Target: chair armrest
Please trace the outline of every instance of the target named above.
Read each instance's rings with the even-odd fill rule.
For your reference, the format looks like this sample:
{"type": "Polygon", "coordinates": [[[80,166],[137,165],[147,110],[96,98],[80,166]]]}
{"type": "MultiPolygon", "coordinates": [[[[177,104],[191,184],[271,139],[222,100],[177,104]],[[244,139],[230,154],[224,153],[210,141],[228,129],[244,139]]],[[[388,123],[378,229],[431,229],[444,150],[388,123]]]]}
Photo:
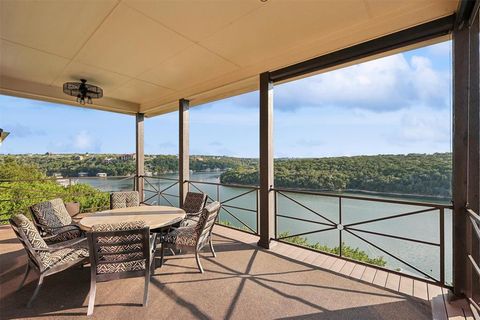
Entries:
{"type": "MultiPolygon", "coordinates": [[[[76,225],[71,225],[62,227],[60,227],[65,229],[66,230],[62,230],[56,233],[49,236],[47,236],[41,237],[45,240],[48,240],[52,238],[54,238],[63,233],[69,232],[77,230],[81,231],[80,227],[76,225]]],[[[59,229],[58,227],[57,229],[59,229]]]]}
{"type": "Polygon", "coordinates": [[[202,211],[199,211],[195,213],[186,213],[186,219],[188,219],[190,217],[196,217],[201,215],[202,211]]]}
{"type": "Polygon", "coordinates": [[[63,249],[72,248],[73,246],[83,242],[87,240],[87,238],[86,237],[82,237],[77,240],[73,241],[68,241],[68,244],[55,246],[54,247],[44,248],[34,248],[32,249],[36,251],[49,252],[54,252],[63,249]]]}

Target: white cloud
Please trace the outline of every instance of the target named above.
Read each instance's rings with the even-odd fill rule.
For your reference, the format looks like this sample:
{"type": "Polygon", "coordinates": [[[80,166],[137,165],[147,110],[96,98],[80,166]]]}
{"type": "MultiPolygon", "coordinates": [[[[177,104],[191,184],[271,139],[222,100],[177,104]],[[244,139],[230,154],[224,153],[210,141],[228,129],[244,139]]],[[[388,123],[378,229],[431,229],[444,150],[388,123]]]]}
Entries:
{"type": "Polygon", "coordinates": [[[73,139],[73,147],[76,149],[83,150],[87,150],[93,147],[94,143],[93,139],[87,131],[83,130],[75,135],[73,139]]]}
{"type": "Polygon", "coordinates": [[[433,67],[430,59],[422,56],[414,56],[409,59],[403,54],[398,54],[379,59],[277,86],[274,93],[275,108],[282,110],[293,110],[303,107],[320,107],[333,106],[345,108],[358,108],[381,112],[415,106],[428,106],[434,108],[445,108],[449,106],[450,100],[449,90],[450,82],[450,73],[438,70],[433,67]]]}

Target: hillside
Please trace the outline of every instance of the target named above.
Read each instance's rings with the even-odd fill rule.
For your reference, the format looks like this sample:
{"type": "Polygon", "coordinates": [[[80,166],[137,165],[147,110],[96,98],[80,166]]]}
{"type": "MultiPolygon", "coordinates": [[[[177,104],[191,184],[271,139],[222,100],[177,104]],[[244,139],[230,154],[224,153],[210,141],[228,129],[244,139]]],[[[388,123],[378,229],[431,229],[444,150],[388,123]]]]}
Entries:
{"type": "MultiPolygon", "coordinates": [[[[303,159],[275,159],[275,186],[279,187],[331,191],[367,191],[374,192],[424,195],[440,197],[451,197],[452,159],[450,153],[429,154],[389,155],[342,157],[303,159]]],[[[258,185],[258,171],[256,167],[240,167],[228,171],[222,174],[221,179],[222,183],[258,185]]]]}

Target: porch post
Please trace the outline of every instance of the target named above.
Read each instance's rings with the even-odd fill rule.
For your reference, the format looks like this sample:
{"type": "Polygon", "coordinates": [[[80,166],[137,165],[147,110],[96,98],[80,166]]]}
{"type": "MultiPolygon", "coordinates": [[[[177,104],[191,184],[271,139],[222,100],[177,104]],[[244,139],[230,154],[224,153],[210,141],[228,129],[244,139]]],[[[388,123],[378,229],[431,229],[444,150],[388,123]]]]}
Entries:
{"type": "Polygon", "coordinates": [[[472,209],[478,209],[479,189],[479,89],[479,70],[478,17],[472,25],[468,25],[468,19],[464,20],[457,24],[453,32],[453,200],[454,204],[453,219],[453,269],[454,295],[459,296],[471,296],[474,277],[472,267],[468,258],[469,254],[478,257],[478,245],[478,240],[473,238],[472,228],[465,208],[468,204],[472,209]]]}
{"type": "MultiPolygon", "coordinates": [[[[469,109],[469,177],[467,201],[469,208],[480,215],[480,118],[480,79],[479,52],[480,48],[479,43],[479,35],[480,25],[479,14],[477,13],[476,18],[470,28],[470,84],[469,109]]],[[[466,254],[470,254],[478,264],[480,256],[480,242],[475,233],[471,221],[468,222],[467,237],[468,245],[466,254]]],[[[467,285],[468,296],[477,298],[480,297],[480,278],[474,270],[472,264],[468,262],[468,269],[467,276],[471,276],[470,280],[467,285]]]]}
{"type": "Polygon", "coordinates": [[[188,191],[188,182],[185,182],[190,179],[189,172],[189,100],[184,99],[180,99],[179,102],[179,154],[178,158],[179,162],[179,204],[182,208],[183,202],[188,191]]]}
{"type": "Polygon", "coordinates": [[[141,204],[144,200],[144,113],[137,113],[136,116],[136,189],[139,193],[139,198],[141,204]]]}
{"type": "Polygon", "coordinates": [[[260,224],[259,228],[260,238],[258,245],[268,249],[270,246],[270,241],[274,236],[275,232],[274,227],[274,192],[271,190],[274,185],[274,170],[273,147],[273,84],[271,80],[269,72],[260,74],[260,159],[259,163],[260,181],[260,203],[259,208],[260,224]]]}

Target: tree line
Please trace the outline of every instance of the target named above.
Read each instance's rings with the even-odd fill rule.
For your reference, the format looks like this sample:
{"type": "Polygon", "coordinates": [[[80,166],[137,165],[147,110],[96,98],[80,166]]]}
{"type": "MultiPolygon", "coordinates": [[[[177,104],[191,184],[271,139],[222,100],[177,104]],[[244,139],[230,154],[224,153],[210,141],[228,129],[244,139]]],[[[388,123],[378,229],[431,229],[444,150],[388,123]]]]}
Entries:
{"type": "MultiPolygon", "coordinates": [[[[451,153],[387,155],[340,157],[300,159],[276,159],[274,163],[275,186],[280,187],[327,191],[359,191],[422,195],[441,197],[451,197],[452,163],[452,157],[451,153]]],[[[227,184],[258,185],[259,181],[258,166],[242,166],[224,172],[221,176],[221,182],[227,184]]]]}

